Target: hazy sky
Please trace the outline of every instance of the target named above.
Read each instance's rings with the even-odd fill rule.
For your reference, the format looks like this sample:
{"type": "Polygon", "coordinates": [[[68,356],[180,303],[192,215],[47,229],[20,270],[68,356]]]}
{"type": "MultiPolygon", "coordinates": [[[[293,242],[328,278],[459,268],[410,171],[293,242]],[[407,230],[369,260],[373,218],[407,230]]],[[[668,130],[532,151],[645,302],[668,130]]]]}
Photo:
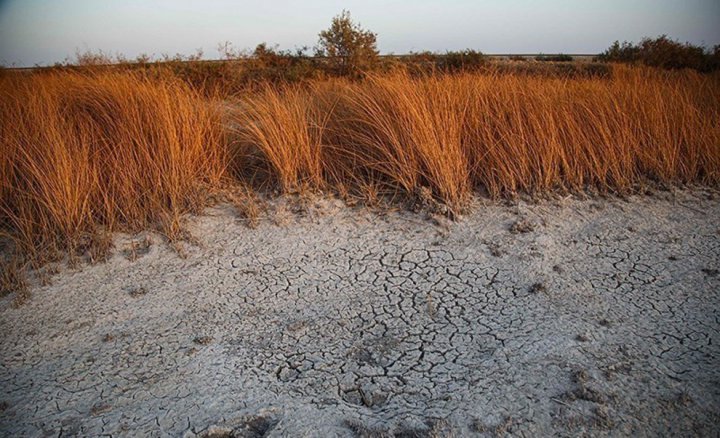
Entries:
{"type": "Polygon", "coordinates": [[[709,45],[720,44],[720,0],[452,0],[440,1],[418,0],[370,0],[328,1],[255,0],[251,1],[206,0],[0,0],[0,62],[22,66],[49,64],[88,49],[135,56],[139,54],[192,53],[198,48],[204,49],[206,58],[218,58],[217,43],[230,40],[238,48],[251,48],[263,41],[288,49],[304,45],[315,46],[319,31],[327,27],[333,16],[346,9],[365,27],[379,34],[378,42],[381,53],[404,53],[423,50],[441,51],[471,48],[488,53],[595,53],[604,49],[614,40],[637,40],[644,36],[667,34],[676,39],[709,45]]]}

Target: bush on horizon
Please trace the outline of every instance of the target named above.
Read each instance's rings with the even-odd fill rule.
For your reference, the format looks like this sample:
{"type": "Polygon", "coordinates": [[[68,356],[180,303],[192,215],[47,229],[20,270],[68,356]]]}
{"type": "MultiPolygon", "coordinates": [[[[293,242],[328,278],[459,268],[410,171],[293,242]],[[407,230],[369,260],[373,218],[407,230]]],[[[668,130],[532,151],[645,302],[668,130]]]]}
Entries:
{"type": "Polygon", "coordinates": [[[720,44],[710,49],[688,43],[681,43],[670,38],[666,35],[662,35],[656,38],[644,38],[637,44],[626,41],[622,43],[616,41],[605,51],[596,57],[599,61],[608,62],[639,63],[649,66],[666,69],[691,69],[702,72],[710,72],[720,69],[720,44]]]}

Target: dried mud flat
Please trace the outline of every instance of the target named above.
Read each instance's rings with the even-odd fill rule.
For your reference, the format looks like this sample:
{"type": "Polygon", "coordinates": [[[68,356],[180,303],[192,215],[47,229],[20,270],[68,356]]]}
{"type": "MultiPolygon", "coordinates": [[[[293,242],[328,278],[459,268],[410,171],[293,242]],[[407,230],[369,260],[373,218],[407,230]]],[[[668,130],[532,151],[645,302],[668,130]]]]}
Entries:
{"type": "Polygon", "coordinates": [[[191,220],[190,230],[201,244],[186,246],[187,258],[181,258],[157,237],[120,236],[108,262],[63,269],[47,285],[34,287],[29,303],[15,308],[9,296],[0,301],[0,436],[362,436],[715,435],[720,421],[720,205],[717,194],[698,189],[625,200],[565,199],[509,205],[485,203],[453,224],[403,212],[373,213],[325,200],[304,202],[301,214],[288,213],[290,202],[277,202],[275,215],[249,230],[229,207],[218,206],[191,220]]]}

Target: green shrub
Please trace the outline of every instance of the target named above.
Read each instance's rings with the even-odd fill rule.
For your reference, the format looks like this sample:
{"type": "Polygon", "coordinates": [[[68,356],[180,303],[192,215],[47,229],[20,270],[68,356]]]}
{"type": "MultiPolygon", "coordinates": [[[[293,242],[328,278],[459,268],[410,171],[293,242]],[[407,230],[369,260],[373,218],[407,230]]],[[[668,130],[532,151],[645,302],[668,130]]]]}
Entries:
{"type": "Polygon", "coordinates": [[[436,65],[441,69],[447,71],[460,71],[475,70],[487,64],[487,60],[485,56],[482,52],[469,49],[462,51],[449,51],[442,55],[436,55],[436,65]]]}
{"type": "Polygon", "coordinates": [[[527,76],[544,77],[578,78],[582,77],[589,78],[608,78],[612,76],[612,67],[606,63],[590,62],[567,63],[563,62],[556,63],[546,62],[519,62],[515,63],[504,63],[490,64],[487,70],[499,74],[507,74],[527,76]]]}
{"type": "Polygon", "coordinates": [[[251,56],[245,59],[245,72],[249,81],[294,82],[322,77],[325,69],[322,62],[306,55],[307,47],[298,48],[294,52],[289,50],[280,50],[276,47],[270,47],[265,43],[261,43],[256,47],[251,56]]]}
{"type": "Polygon", "coordinates": [[[562,54],[546,55],[541,54],[535,57],[535,61],[540,61],[561,62],[573,62],[573,57],[569,55],[564,54],[560,53],[562,54]]]}
{"type": "Polygon", "coordinates": [[[681,43],[666,36],[666,34],[656,38],[644,38],[637,44],[626,41],[622,43],[616,41],[605,51],[599,55],[597,59],[603,62],[641,63],[650,66],[667,69],[682,69],[686,68],[704,72],[716,70],[720,67],[718,60],[718,47],[716,46],[710,51],[700,46],[689,43],[681,43]]]}
{"type": "Polygon", "coordinates": [[[622,43],[616,40],[609,48],[597,57],[598,60],[604,62],[624,62],[628,63],[640,60],[640,47],[631,43],[626,41],[622,43]]]}

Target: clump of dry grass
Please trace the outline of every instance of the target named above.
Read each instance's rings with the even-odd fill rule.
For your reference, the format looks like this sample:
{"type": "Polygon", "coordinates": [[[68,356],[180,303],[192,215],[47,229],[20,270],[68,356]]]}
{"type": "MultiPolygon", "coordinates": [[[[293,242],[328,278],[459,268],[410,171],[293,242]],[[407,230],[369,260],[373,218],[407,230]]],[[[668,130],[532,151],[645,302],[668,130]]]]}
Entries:
{"type": "MultiPolygon", "coordinates": [[[[84,241],[91,240],[100,227],[107,232],[121,226],[136,229],[158,224],[175,225],[180,214],[202,205],[205,187],[216,185],[223,175],[227,162],[219,113],[199,97],[195,91],[175,80],[150,81],[130,72],[105,72],[83,75],[64,72],[24,77],[3,77],[0,87],[0,220],[8,226],[21,250],[27,254],[52,246],[75,251],[84,241]]],[[[168,225],[164,231],[171,237],[178,231],[168,225]]]]}
{"type": "Polygon", "coordinates": [[[720,180],[720,77],[689,72],[664,72],[651,69],[616,66],[610,78],[588,77],[567,78],[503,74],[493,72],[413,77],[401,72],[370,77],[361,83],[335,79],[306,89],[267,88],[260,96],[246,103],[247,108],[236,115],[237,125],[246,127],[242,136],[243,144],[264,154],[284,188],[295,187],[308,180],[319,186],[321,179],[342,189],[372,185],[413,196],[425,187],[454,214],[461,209],[473,188],[482,188],[493,197],[552,190],[575,191],[591,188],[603,191],[625,192],[646,181],[717,184],[720,180]]]}
{"type": "Polygon", "coordinates": [[[0,298],[15,292],[13,304],[18,307],[30,298],[30,292],[24,270],[26,269],[20,262],[18,257],[7,260],[0,260],[0,298]]]}
{"type": "Polygon", "coordinates": [[[230,201],[235,207],[242,220],[243,220],[249,228],[255,228],[258,226],[262,210],[261,203],[256,194],[251,188],[246,185],[242,185],[233,190],[228,192],[228,196],[230,201]]]}
{"type": "MultiPolygon", "coordinates": [[[[321,147],[322,135],[327,116],[323,118],[318,104],[314,100],[315,94],[298,86],[291,86],[276,88],[268,85],[257,93],[245,97],[238,103],[241,107],[240,116],[234,127],[237,143],[236,148],[240,161],[247,161],[247,156],[259,151],[262,156],[261,162],[267,164],[283,192],[294,192],[304,186],[319,187],[323,185],[321,147]]],[[[245,172],[252,166],[243,166],[245,172]]]]}
{"type": "MultiPolygon", "coordinates": [[[[720,76],[683,71],[667,72],[646,68],[612,66],[612,74],[601,76],[516,75],[487,69],[473,73],[412,75],[402,71],[369,75],[362,81],[339,79],[292,85],[267,85],[228,104],[218,105],[173,76],[154,77],[130,71],[62,72],[24,76],[4,75],[0,80],[0,226],[9,230],[23,253],[37,253],[39,249],[89,251],[94,242],[107,242],[106,235],[119,227],[137,229],[154,226],[172,239],[184,236],[180,216],[203,205],[209,189],[220,188],[228,175],[246,192],[237,203],[253,225],[259,213],[255,197],[246,189],[268,181],[287,193],[328,188],[348,199],[365,199],[369,204],[388,195],[403,195],[421,205],[452,216],[462,210],[474,189],[498,198],[524,192],[598,190],[608,192],[628,192],[644,182],[719,184],[720,180],[720,76]]],[[[102,254],[89,252],[91,259],[102,260],[102,254]]]]}
{"type": "Polygon", "coordinates": [[[416,81],[405,75],[371,76],[366,82],[356,84],[346,83],[336,94],[337,103],[331,118],[327,144],[332,144],[330,168],[343,169],[340,179],[348,179],[344,175],[355,173],[357,178],[395,187],[407,194],[416,193],[420,187],[428,187],[453,210],[459,210],[470,193],[469,164],[462,142],[462,122],[467,107],[464,96],[446,83],[447,76],[429,76],[416,81]]]}
{"type": "Polygon", "coordinates": [[[720,111],[720,80],[690,72],[668,74],[648,69],[616,67],[612,79],[582,78],[572,79],[504,76],[475,81],[467,77],[457,80],[466,81],[471,103],[466,122],[466,146],[471,156],[474,184],[484,186],[493,196],[520,191],[534,192],[554,189],[577,190],[592,186],[605,191],[626,191],[647,178],[667,182],[692,182],[717,183],[720,179],[720,126],[717,122],[720,111]]]}
{"type": "Polygon", "coordinates": [[[24,276],[22,273],[22,268],[18,258],[6,261],[0,261],[0,297],[1,297],[16,291],[27,289],[27,284],[24,276]]]}

